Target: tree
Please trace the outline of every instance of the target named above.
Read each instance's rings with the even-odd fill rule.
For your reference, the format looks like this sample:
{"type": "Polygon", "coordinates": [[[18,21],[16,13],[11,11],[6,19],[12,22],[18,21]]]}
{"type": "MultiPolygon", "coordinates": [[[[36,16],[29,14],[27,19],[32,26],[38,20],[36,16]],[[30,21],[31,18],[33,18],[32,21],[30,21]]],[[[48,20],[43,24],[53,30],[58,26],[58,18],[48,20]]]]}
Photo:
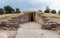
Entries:
{"type": "Polygon", "coordinates": [[[58,14],[60,14],[60,10],[59,9],[58,14]]]}
{"type": "Polygon", "coordinates": [[[0,10],[0,15],[4,13],[4,11],[1,7],[0,10]]]}
{"type": "Polygon", "coordinates": [[[52,14],[56,14],[56,10],[51,10],[51,12],[52,14]]]}
{"type": "Polygon", "coordinates": [[[42,12],[42,10],[37,10],[40,12],[42,12]]]}
{"type": "Polygon", "coordinates": [[[50,8],[47,6],[45,11],[43,12],[47,13],[50,13],[50,8]]]}
{"type": "Polygon", "coordinates": [[[11,13],[15,10],[10,6],[5,6],[4,9],[6,13],[11,13]]]}
{"type": "Polygon", "coordinates": [[[16,8],[16,13],[20,13],[21,12],[19,8],[16,8]]]}

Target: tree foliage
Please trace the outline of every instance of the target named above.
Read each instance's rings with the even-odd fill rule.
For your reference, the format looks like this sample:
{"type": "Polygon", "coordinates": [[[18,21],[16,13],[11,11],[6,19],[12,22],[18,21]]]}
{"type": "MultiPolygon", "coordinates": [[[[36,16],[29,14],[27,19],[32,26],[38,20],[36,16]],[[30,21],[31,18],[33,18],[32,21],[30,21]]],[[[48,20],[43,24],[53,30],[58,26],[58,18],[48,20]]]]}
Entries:
{"type": "Polygon", "coordinates": [[[21,12],[19,8],[17,8],[15,9],[8,5],[6,6],[3,7],[5,8],[0,8],[0,14],[5,14],[16,13],[20,13],[21,12]]]}
{"type": "Polygon", "coordinates": [[[1,7],[0,10],[0,15],[4,13],[4,11],[1,7]]]}
{"type": "Polygon", "coordinates": [[[50,8],[47,6],[45,11],[43,12],[47,13],[50,13],[50,8]]]}
{"type": "Polygon", "coordinates": [[[52,14],[56,14],[56,10],[51,10],[51,12],[52,14]]]}
{"type": "Polygon", "coordinates": [[[60,14],[60,10],[59,9],[58,14],[60,14]]]}
{"type": "Polygon", "coordinates": [[[19,8],[16,8],[16,13],[20,13],[21,12],[19,8]]]}
{"type": "Polygon", "coordinates": [[[42,10],[38,10],[40,12],[44,12],[42,10]]]}
{"type": "Polygon", "coordinates": [[[6,13],[11,13],[15,10],[10,6],[5,6],[4,9],[6,13]]]}

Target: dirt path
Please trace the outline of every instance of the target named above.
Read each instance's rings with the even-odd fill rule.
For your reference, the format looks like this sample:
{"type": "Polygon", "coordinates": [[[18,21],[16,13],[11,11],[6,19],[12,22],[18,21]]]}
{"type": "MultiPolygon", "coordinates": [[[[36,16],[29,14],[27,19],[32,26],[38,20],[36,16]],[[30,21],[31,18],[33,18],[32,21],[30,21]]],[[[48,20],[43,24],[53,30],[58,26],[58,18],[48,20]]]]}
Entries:
{"type": "Polygon", "coordinates": [[[50,31],[41,29],[41,25],[37,23],[33,22],[29,22],[27,23],[19,25],[22,27],[20,28],[19,29],[17,33],[16,38],[60,38],[60,34],[59,36],[58,33],[54,31],[50,31]]]}

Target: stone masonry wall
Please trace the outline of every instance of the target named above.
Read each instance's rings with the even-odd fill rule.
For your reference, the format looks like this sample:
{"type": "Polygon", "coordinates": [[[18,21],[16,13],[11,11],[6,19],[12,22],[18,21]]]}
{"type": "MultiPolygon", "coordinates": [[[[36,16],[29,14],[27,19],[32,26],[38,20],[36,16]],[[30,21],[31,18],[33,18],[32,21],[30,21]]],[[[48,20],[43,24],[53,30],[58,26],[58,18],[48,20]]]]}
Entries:
{"type": "MultiPolygon", "coordinates": [[[[38,15],[38,12],[35,16],[35,21],[38,23],[42,25],[42,27],[46,25],[45,24],[45,23],[41,17],[40,15],[39,17],[40,12],[38,15]]],[[[46,27],[44,27],[44,28],[45,28],[46,27]]]]}

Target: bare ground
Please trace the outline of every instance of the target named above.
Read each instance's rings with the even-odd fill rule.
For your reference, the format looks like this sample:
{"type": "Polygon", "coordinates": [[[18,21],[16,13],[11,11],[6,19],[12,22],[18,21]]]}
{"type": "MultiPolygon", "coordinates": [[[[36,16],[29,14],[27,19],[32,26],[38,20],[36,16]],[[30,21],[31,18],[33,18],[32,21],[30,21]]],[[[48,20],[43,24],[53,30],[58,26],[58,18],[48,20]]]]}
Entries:
{"type": "Polygon", "coordinates": [[[22,27],[20,28],[19,29],[17,33],[16,38],[60,38],[60,35],[55,31],[45,30],[41,29],[41,25],[37,23],[33,22],[28,22],[30,23],[21,24],[20,26],[22,27]]]}

